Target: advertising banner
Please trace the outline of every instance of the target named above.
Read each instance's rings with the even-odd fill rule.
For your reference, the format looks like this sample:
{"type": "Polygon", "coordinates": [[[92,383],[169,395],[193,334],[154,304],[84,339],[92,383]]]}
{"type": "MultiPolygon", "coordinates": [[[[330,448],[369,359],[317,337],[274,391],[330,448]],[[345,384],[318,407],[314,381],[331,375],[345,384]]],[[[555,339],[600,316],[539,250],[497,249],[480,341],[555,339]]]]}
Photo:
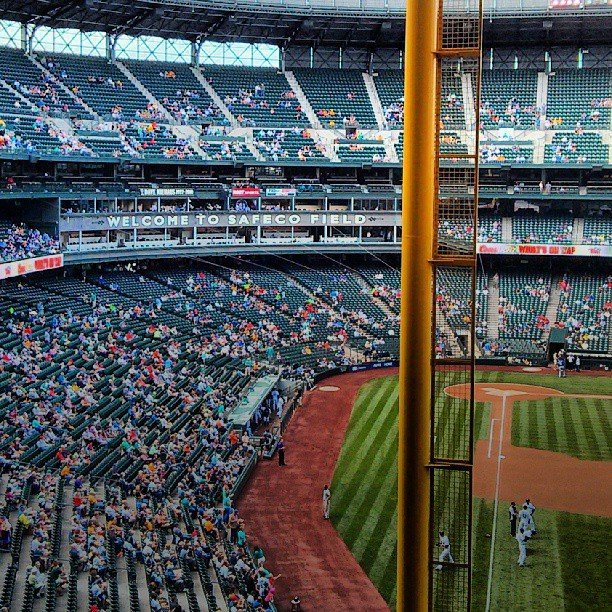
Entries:
{"type": "Polygon", "coordinates": [[[231,192],[231,198],[259,198],[261,194],[261,190],[259,188],[251,187],[244,188],[233,188],[231,192]]]}
{"type": "Polygon", "coordinates": [[[51,255],[0,264],[0,279],[12,278],[30,273],[63,267],[63,254],[51,255]]]}
{"type": "Polygon", "coordinates": [[[570,245],[548,244],[507,244],[485,243],[478,243],[476,251],[480,254],[503,255],[524,255],[567,256],[612,257],[612,247],[604,245],[570,245]]]}
{"type": "Polygon", "coordinates": [[[292,197],[296,196],[297,192],[296,188],[286,188],[272,187],[268,187],[265,191],[265,197],[292,197]]]}

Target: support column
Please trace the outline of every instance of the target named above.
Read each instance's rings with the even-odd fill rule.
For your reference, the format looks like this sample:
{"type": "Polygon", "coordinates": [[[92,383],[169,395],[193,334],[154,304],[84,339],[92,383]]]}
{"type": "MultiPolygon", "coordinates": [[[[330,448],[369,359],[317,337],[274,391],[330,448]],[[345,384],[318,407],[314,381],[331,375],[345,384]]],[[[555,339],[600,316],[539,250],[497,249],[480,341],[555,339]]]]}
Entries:
{"type": "Polygon", "coordinates": [[[429,262],[432,256],[435,185],[435,138],[436,34],[438,3],[431,0],[414,0],[406,3],[404,138],[402,227],[402,283],[399,398],[398,519],[397,611],[426,612],[429,607],[429,512],[430,480],[427,466],[430,456],[430,418],[431,372],[430,353],[432,330],[431,300],[433,272],[429,262]]]}

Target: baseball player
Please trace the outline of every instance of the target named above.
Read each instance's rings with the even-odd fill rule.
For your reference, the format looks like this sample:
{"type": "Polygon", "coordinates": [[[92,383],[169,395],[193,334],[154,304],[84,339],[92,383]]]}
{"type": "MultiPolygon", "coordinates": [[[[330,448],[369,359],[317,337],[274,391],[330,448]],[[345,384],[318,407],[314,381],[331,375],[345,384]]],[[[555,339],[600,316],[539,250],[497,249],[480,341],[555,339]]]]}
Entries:
{"type": "Polygon", "coordinates": [[[561,378],[566,377],[566,370],[565,366],[566,362],[565,359],[565,355],[561,352],[560,352],[557,360],[558,370],[558,377],[561,378]]]}
{"type": "Polygon", "coordinates": [[[525,499],[525,504],[530,514],[530,520],[529,525],[533,535],[534,534],[536,533],[536,526],[534,518],[534,514],[536,509],[535,505],[531,502],[529,498],[525,499]]]}
{"type": "Polygon", "coordinates": [[[531,513],[526,503],[524,503],[521,510],[519,512],[519,530],[524,533],[525,537],[528,539],[531,535],[531,524],[532,520],[531,517],[531,513]]]}
{"type": "Polygon", "coordinates": [[[454,563],[454,560],[451,554],[450,547],[450,542],[449,537],[445,535],[444,531],[439,531],[439,541],[438,546],[441,550],[439,557],[439,561],[440,565],[438,565],[434,568],[437,570],[441,570],[444,568],[441,564],[447,557],[449,559],[450,563],[454,563]]]}
{"type": "Polygon", "coordinates": [[[518,543],[519,551],[519,555],[517,563],[520,567],[524,567],[526,560],[527,553],[526,544],[527,538],[523,529],[524,528],[520,528],[516,536],[516,539],[518,543]]]}
{"type": "Polygon", "coordinates": [[[510,533],[511,537],[516,537],[517,520],[518,516],[518,510],[516,506],[515,502],[511,502],[511,504],[508,509],[510,525],[510,533]]]}
{"type": "Polygon", "coordinates": [[[330,509],[331,491],[326,483],[324,486],[322,498],[323,502],[323,519],[329,519],[330,509]]]}

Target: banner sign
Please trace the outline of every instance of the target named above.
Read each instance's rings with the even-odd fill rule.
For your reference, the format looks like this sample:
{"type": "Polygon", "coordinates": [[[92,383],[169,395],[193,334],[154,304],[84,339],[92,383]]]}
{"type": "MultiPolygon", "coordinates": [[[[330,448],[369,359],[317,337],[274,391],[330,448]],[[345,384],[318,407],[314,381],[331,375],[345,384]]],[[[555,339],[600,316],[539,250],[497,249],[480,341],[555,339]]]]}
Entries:
{"type": "Polygon", "coordinates": [[[259,198],[261,194],[261,190],[259,188],[251,187],[244,188],[233,188],[231,192],[231,198],[259,198]]]}
{"type": "Polygon", "coordinates": [[[193,196],[195,192],[193,188],[140,188],[140,196],[145,197],[186,197],[193,196]]]}
{"type": "Polygon", "coordinates": [[[265,191],[265,197],[292,197],[296,196],[297,192],[296,188],[288,188],[268,187],[265,191]]]}
{"type": "Polygon", "coordinates": [[[57,254],[27,259],[19,261],[0,264],[0,280],[19,276],[35,272],[59,268],[63,267],[63,254],[57,254]]]}
{"type": "Polygon", "coordinates": [[[476,251],[480,254],[505,255],[534,255],[557,256],[577,256],[600,257],[612,257],[612,247],[605,245],[570,245],[548,244],[510,244],[478,243],[476,251]]]}
{"type": "Polygon", "coordinates": [[[241,213],[228,211],[216,213],[207,212],[189,213],[136,213],[109,215],[75,214],[60,216],[60,232],[150,229],[202,228],[217,227],[299,227],[328,226],[349,227],[353,226],[374,227],[390,227],[401,224],[401,212],[343,213],[319,212],[315,213],[301,212],[259,212],[241,213]]]}

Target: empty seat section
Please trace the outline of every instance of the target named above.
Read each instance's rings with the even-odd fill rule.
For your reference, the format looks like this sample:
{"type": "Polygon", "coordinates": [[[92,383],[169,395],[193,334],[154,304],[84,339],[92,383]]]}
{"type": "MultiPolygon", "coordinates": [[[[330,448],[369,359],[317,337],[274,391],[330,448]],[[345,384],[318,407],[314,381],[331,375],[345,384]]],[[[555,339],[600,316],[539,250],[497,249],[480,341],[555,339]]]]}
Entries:
{"type": "Polygon", "coordinates": [[[388,129],[398,129],[403,127],[404,87],[403,74],[401,70],[379,70],[374,80],[381,103],[388,129]]]}
{"type": "Polygon", "coordinates": [[[513,241],[520,243],[561,244],[572,244],[574,225],[573,219],[569,216],[565,216],[557,214],[549,215],[526,214],[513,217],[512,224],[512,229],[513,241]]]}
{"type": "Polygon", "coordinates": [[[554,134],[552,143],[545,146],[545,162],[550,163],[608,163],[609,149],[608,145],[604,144],[600,134],[589,132],[585,132],[577,134],[573,132],[562,132],[554,134]]]}
{"type": "Polygon", "coordinates": [[[307,126],[308,122],[291,87],[283,73],[271,68],[252,68],[204,65],[200,67],[202,73],[241,125],[248,127],[278,127],[307,126]]]}
{"type": "Polygon", "coordinates": [[[479,151],[480,157],[480,162],[484,164],[513,163],[529,163],[533,162],[533,156],[534,150],[532,146],[528,146],[515,144],[514,145],[494,144],[481,143],[479,151]]]}
{"type": "Polygon", "coordinates": [[[177,120],[183,123],[208,123],[223,124],[228,122],[222,112],[212,100],[193,73],[188,65],[172,63],[140,61],[125,61],[125,65],[168,111],[177,120]]]}
{"type": "Polygon", "coordinates": [[[26,55],[21,51],[3,47],[0,51],[0,74],[5,81],[18,91],[42,112],[54,115],[69,115],[74,118],[91,119],[90,115],[76,99],[70,95],[59,85],[57,77],[47,75],[26,55]]]}
{"type": "Polygon", "coordinates": [[[354,118],[361,128],[377,128],[377,123],[361,71],[357,70],[324,69],[295,69],[294,73],[304,92],[324,128],[334,127],[342,129],[344,120],[354,118]]]}
{"type": "Polygon", "coordinates": [[[337,147],[337,153],[342,162],[351,162],[371,164],[372,163],[386,163],[391,162],[383,145],[369,145],[356,142],[352,144],[342,144],[337,147]]]}
{"type": "Polygon", "coordinates": [[[160,119],[162,115],[116,66],[105,59],[101,58],[84,57],[69,55],[51,55],[47,54],[45,59],[50,70],[70,89],[79,96],[104,119],[126,120],[139,119],[160,119]]]}
{"type": "Polygon", "coordinates": [[[480,120],[485,128],[494,130],[503,127],[513,127],[525,129],[534,129],[537,119],[540,115],[540,111],[537,107],[537,91],[538,73],[533,70],[513,70],[495,69],[493,70],[483,70],[481,81],[481,109],[480,120]]]}
{"type": "Polygon", "coordinates": [[[550,323],[545,316],[550,296],[551,279],[549,274],[509,273],[500,274],[499,285],[499,339],[507,339],[540,340],[543,330],[548,327],[550,323]]]}
{"type": "Polygon", "coordinates": [[[608,68],[590,68],[588,69],[559,69],[549,76],[547,118],[557,127],[573,129],[578,122],[586,129],[608,129],[610,124],[610,113],[609,100],[612,95],[612,70],[608,68]]]}
{"type": "Polygon", "coordinates": [[[609,213],[604,213],[600,216],[592,216],[586,217],[584,222],[583,241],[584,244],[600,245],[608,245],[612,244],[612,215],[609,213]]]}

